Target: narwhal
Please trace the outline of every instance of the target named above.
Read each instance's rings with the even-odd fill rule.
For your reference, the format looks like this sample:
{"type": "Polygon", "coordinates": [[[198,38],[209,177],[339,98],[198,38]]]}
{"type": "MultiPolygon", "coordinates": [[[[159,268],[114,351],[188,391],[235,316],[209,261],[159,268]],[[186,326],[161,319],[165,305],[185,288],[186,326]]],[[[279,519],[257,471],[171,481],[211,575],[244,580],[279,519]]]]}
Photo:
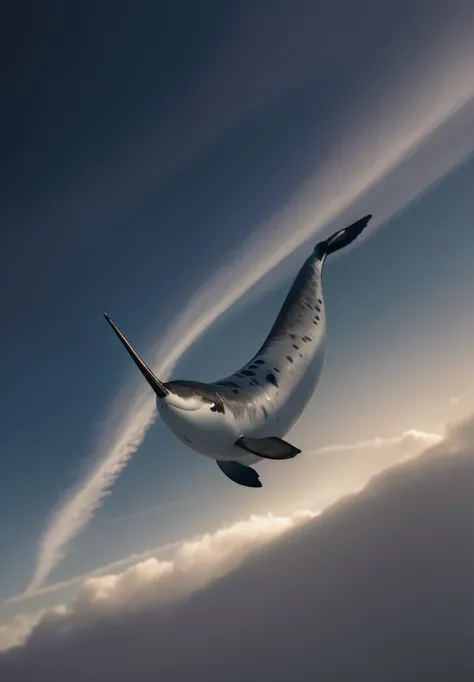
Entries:
{"type": "Polygon", "coordinates": [[[326,257],[350,244],[363,231],[372,216],[368,215],[318,243],[300,270],[265,341],[254,357],[237,372],[221,380],[210,383],[179,380],[162,383],[135,351],[106,313],[106,318],[156,395],[156,403],[164,422],[183,443],[195,451],[216,461],[222,472],[233,481],[246,487],[261,487],[260,476],[251,466],[262,459],[283,460],[295,457],[301,450],[283,439],[306,409],[315,391],[322,374],[326,352],[326,318],[322,286],[322,271],[326,257]]]}

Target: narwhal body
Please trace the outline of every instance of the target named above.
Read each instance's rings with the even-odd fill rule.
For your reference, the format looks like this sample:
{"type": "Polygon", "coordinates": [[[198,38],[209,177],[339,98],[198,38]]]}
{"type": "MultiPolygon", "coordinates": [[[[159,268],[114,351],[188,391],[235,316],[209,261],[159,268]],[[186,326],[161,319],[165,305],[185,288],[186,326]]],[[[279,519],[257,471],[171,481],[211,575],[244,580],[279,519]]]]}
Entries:
{"type": "Polygon", "coordinates": [[[157,395],[157,406],[165,423],[182,442],[200,454],[216,460],[223,473],[236,482],[249,487],[261,487],[258,473],[249,466],[263,459],[289,459],[301,451],[282,439],[301,416],[312,398],[323,371],[326,348],[326,319],[322,283],[322,269],[327,256],[351,243],[363,230],[370,219],[369,215],[319,243],[301,268],[286,298],[268,337],[252,360],[233,375],[212,383],[185,381],[160,382],[135,352],[112,321],[105,316],[157,395]]]}

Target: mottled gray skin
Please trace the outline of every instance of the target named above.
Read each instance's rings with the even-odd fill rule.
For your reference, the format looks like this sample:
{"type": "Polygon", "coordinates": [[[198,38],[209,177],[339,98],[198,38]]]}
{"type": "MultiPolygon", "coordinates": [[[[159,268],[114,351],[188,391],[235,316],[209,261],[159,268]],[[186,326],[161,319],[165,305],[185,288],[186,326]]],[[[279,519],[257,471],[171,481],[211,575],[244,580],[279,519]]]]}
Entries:
{"type": "MultiPolygon", "coordinates": [[[[283,437],[300,417],[312,396],[322,373],[324,364],[326,343],[326,322],[321,280],[325,252],[316,247],[299,272],[285,300],[277,318],[266,340],[253,358],[237,372],[219,381],[208,383],[185,381],[171,381],[164,385],[172,391],[184,397],[198,394],[204,402],[208,402],[212,411],[231,418],[235,427],[234,442],[242,436],[253,437],[278,436],[283,437]]],[[[218,458],[226,459],[234,458],[245,464],[254,463],[260,459],[254,455],[249,455],[234,447],[230,451],[222,452],[218,458]]],[[[194,436],[184,436],[184,440],[190,447],[205,454],[194,436]]],[[[171,413],[163,410],[162,415],[166,423],[171,413]]],[[[175,421],[171,419],[170,427],[177,432],[175,421]]]]}
{"type": "MultiPolygon", "coordinates": [[[[311,372],[311,369],[321,370],[324,362],[326,333],[326,322],[321,280],[322,268],[324,257],[315,250],[301,268],[285,300],[274,324],[267,338],[252,360],[234,374],[212,385],[228,404],[235,415],[240,417],[243,410],[251,413],[251,420],[256,418],[255,412],[266,408],[270,414],[267,422],[276,422],[271,416],[277,415],[300,385],[303,374],[310,373],[309,380],[319,378],[321,371],[311,372]],[[239,390],[225,385],[230,382],[239,385],[239,390]],[[316,360],[317,367],[312,367],[316,360]]],[[[294,419],[284,424],[285,432],[301,414],[299,410],[295,410],[294,419]]],[[[274,430],[273,435],[279,435],[274,430]]]]}
{"type": "MultiPolygon", "coordinates": [[[[347,246],[363,231],[372,216],[367,215],[318,244],[300,270],[289,292],[269,335],[255,356],[237,372],[217,382],[173,381],[163,384],[137,354],[110,318],[105,316],[138,368],[157,395],[157,405],[164,421],[179,439],[197,452],[220,462],[237,461],[248,466],[261,458],[246,451],[268,457],[270,453],[257,445],[255,439],[272,437],[273,441],[283,438],[305,410],[314,392],[323,371],[326,347],[326,321],[322,288],[322,268],[327,255],[347,246]]],[[[238,482],[247,485],[242,479],[244,475],[239,467],[231,469],[227,466],[224,472],[238,482]]]]}

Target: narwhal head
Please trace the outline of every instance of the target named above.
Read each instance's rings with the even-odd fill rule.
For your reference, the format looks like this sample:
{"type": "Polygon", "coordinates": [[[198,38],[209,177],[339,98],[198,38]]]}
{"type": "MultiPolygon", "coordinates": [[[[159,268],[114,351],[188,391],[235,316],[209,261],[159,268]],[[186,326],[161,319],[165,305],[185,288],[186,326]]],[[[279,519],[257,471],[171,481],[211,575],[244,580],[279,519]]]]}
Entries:
{"type": "Polygon", "coordinates": [[[193,382],[183,382],[177,381],[165,383],[161,382],[136,352],[118,328],[105,312],[105,317],[136,365],[156,395],[157,408],[172,407],[187,411],[194,411],[206,408],[218,412],[224,412],[222,402],[214,392],[207,390],[205,384],[201,385],[193,382]]]}

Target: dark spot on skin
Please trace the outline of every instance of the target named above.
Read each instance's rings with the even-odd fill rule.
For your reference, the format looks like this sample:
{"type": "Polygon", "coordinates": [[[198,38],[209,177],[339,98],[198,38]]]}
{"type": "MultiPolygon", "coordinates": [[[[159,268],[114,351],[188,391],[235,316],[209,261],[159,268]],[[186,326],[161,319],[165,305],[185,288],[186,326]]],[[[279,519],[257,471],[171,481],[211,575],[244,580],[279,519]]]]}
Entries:
{"type": "Polygon", "coordinates": [[[268,413],[265,407],[262,406],[261,408],[263,413],[265,417],[268,417],[268,413]]]}
{"type": "Polygon", "coordinates": [[[294,344],[293,343],[293,348],[297,350],[299,350],[299,346],[298,346],[294,344]]]}
{"type": "Polygon", "coordinates": [[[303,356],[300,352],[299,354],[300,358],[303,358],[303,356]]]}
{"type": "Polygon", "coordinates": [[[319,297],[318,300],[318,302],[321,306],[323,302],[322,301],[319,297]]]}
{"type": "Polygon", "coordinates": [[[184,437],[184,441],[185,439],[188,443],[192,444],[190,440],[185,436],[184,437]]]}
{"type": "Polygon", "coordinates": [[[321,310],[319,306],[315,306],[315,310],[316,309],[318,313],[322,311],[321,310]]]}
{"type": "Polygon", "coordinates": [[[274,367],[273,369],[278,373],[280,373],[280,370],[278,368],[274,367]]]}
{"type": "Polygon", "coordinates": [[[294,334],[290,334],[290,338],[293,340],[296,340],[296,335],[294,334]]]}
{"type": "Polygon", "coordinates": [[[287,355],[286,358],[287,358],[289,362],[293,364],[293,360],[292,357],[287,355]]]}
{"type": "Polygon", "coordinates": [[[317,325],[318,323],[315,319],[313,322],[314,325],[317,325]]]}
{"type": "Polygon", "coordinates": [[[240,393],[239,392],[239,390],[237,389],[233,389],[233,393],[236,394],[240,393]]]}
{"type": "Polygon", "coordinates": [[[257,367],[257,365],[255,364],[251,364],[249,367],[249,369],[256,369],[257,367]]]}
{"type": "Polygon", "coordinates": [[[266,377],[267,380],[276,387],[278,387],[278,383],[277,379],[273,373],[269,373],[266,377]]]}
{"type": "Polygon", "coordinates": [[[264,364],[264,360],[258,359],[260,360],[256,360],[255,363],[256,364],[264,364]]]}
{"type": "Polygon", "coordinates": [[[233,382],[227,382],[227,385],[234,388],[239,388],[241,387],[237,384],[233,382]]]}
{"type": "Polygon", "coordinates": [[[217,402],[217,401],[211,405],[210,409],[211,411],[224,414],[225,413],[224,404],[223,406],[222,402],[217,402]]]}
{"type": "Polygon", "coordinates": [[[243,375],[248,376],[256,376],[255,372],[250,370],[243,370],[242,373],[243,375]]]}
{"type": "Polygon", "coordinates": [[[311,337],[305,336],[302,337],[303,342],[305,342],[306,343],[311,341],[312,340],[311,337]]]}

